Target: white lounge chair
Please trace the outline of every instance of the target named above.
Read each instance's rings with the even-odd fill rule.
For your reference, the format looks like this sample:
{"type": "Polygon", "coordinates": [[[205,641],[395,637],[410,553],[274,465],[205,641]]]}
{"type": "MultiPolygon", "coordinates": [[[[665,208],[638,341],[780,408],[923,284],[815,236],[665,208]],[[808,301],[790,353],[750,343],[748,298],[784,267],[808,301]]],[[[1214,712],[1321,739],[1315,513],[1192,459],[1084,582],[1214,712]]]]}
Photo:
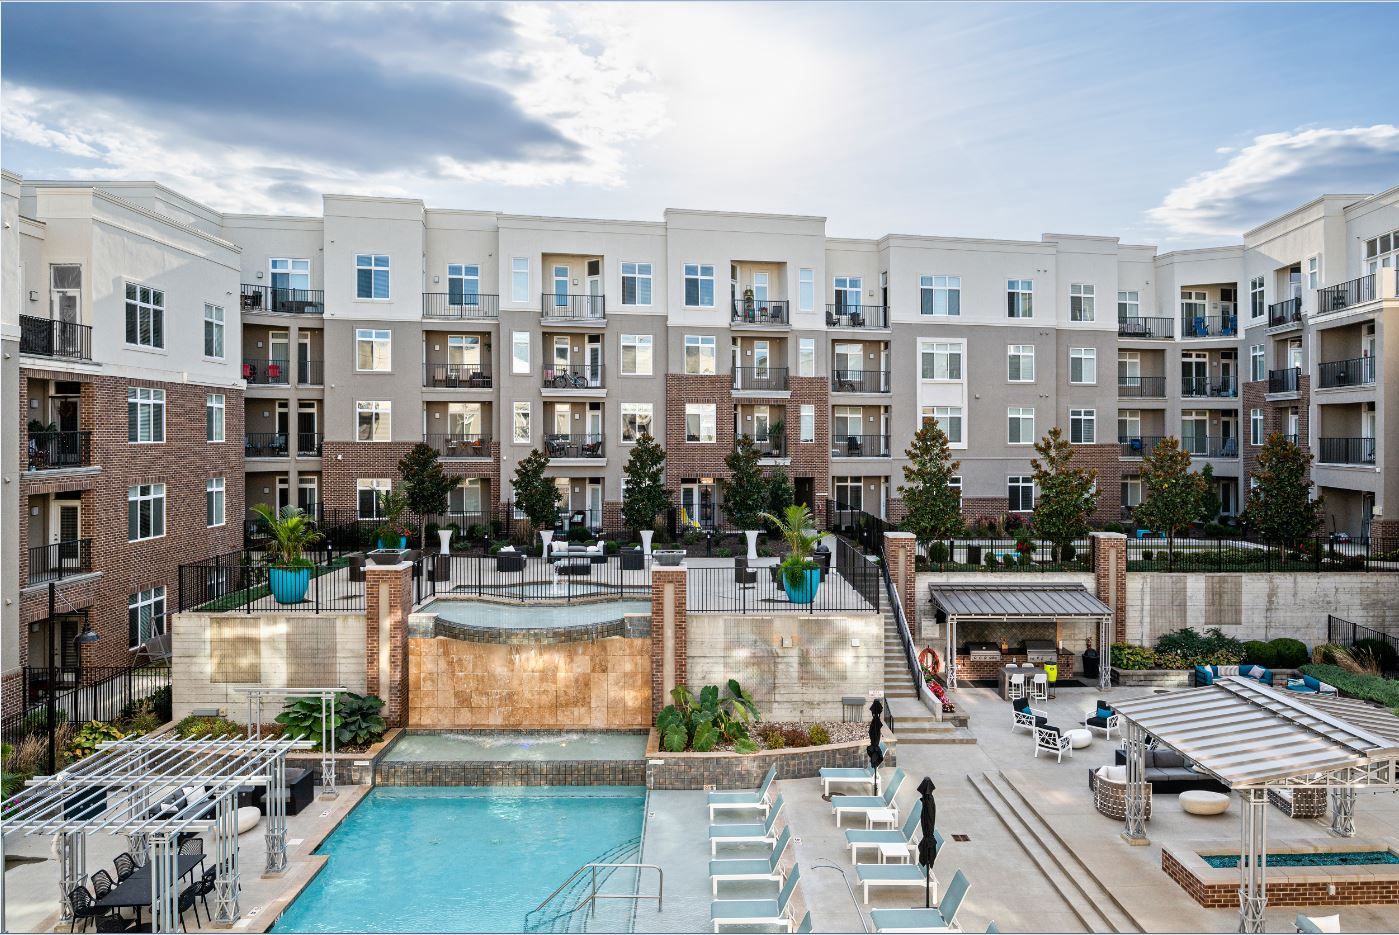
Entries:
{"type": "Polygon", "coordinates": [[[1085,715],[1083,721],[1085,728],[1091,731],[1098,731],[1103,733],[1106,739],[1111,740],[1112,730],[1120,730],[1119,717],[1110,707],[1105,705],[1100,701],[1094,710],[1085,715]]]}
{"type": "Polygon", "coordinates": [[[871,863],[855,865],[858,881],[863,888],[864,902],[868,906],[870,886],[891,887],[916,887],[921,889],[927,885],[931,885],[931,897],[936,903],[938,890],[937,878],[934,874],[929,881],[925,876],[923,868],[915,863],[871,863]]]}
{"type": "Polygon", "coordinates": [[[722,791],[709,793],[707,800],[710,820],[713,821],[717,809],[761,811],[765,817],[770,805],[769,795],[777,772],[775,764],[768,771],[759,787],[756,791],[722,791]]]}
{"type": "MultiPolygon", "coordinates": [[[[823,795],[829,795],[831,783],[846,783],[867,785],[873,788],[877,781],[877,774],[875,770],[867,767],[823,767],[818,771],[823,785],[823,795]]],[[[881,753],[887,753],[887,744],[880,742],[881,753]]]]}
{"type": "Polygon", "coordinates": [[[894,800],[906,777],[903,769],[898,769],[888,783],[882,795],[874,796],[834,795],[830,801],[839,826],[845,813],[866,814],[875,810],[889,809],[897,818],[897,806],[894,800]]]}
{"type": "Polygon", "coordinates": [[[780,861],[791,839],[791,826],[787,825],[777,840],[770,858],[748,858],[711,860],[709,864],[712,892],[716,897],[719,882],[726,881],[772,880],[781,884],[784,876],[780,868],[780,861]]]}
{"type": "Polygon", "coordinates": [[[1072,759],[1072,750],[1071,743],[1066,733],[1061,732],[1058,728],[1050,726],[1036,727],[1034,757],[1036,758],[1041,750],[1052,753],[1056,756],[1056,763],[1061,763],[1063,755],[1067,753],[1072,759]]]}
{"type": "MultiPolygon", "coordinates": [[[[859,863],[858,853],[861,848],[876,848],[883,845],[896,844],[912,845],[912,839],[921,818],[922,808],[922,800],[916,800],[906,817],[901,830],[891,829],[853,829],[845,831],[847,843],[851,849],[851,863],[859,863]]],[[[937,843],[941,846],[941,834],[935,831],[937,843]]]]}
{"type": "Polygon", "coordinates": [[[1048,716],[1046,711],[1030,706],[1027,700],[1021,699],[1013,703],[1013,731],[1023,727],[1033,733],[1038,727],[1047,723],[1048,716]]]}
{"type": "Polygon", "coordinates": [[[885,909],[870,909],[870,916],[876,933],[905,933],[960,932],[956,917],[970,884],[960,869],[954,876],[941,903],[935,908],[885,909]]]}
{"type": "Polygon", "coordinates": [[[744,844],[764,842],[773,843],[776,839],[774,827],[784,805],[783,797],[780,793],[774,801],[765,821],[761,824],[737,823],[713,825],[709,826],[709,836],[711,847],[711,856],[715,855],[718,844],[744,844]]]}
{"type": "Polygon", "coordinates": [[[776,899],[756,899],[716,900],[711,903],[711,919],[714,933],[719,932],[721,926],[728,925],[754,926],[759,925],[783,925],[790,933],[793,926],[787,908],[799,877],[799,868],[794,865],[776,899]]]}
{"type": "Polygon", "coordinates": [[[1300,914],[1295,919],[1296,933],[1341,933],[1340,918],[1339,914],[1320,917],[1311,917],[1300,914]]]}

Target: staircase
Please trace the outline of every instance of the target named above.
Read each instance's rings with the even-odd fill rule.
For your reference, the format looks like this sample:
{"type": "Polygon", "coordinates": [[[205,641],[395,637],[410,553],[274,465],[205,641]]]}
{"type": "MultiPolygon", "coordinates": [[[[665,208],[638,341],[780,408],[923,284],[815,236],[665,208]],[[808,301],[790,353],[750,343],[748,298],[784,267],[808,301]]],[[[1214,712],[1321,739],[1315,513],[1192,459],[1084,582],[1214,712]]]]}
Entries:
{"type": "Polygon", "coordinates": [[[892,611],[886,610],[884,616],[885,623],[884,648],[884,668],[885,704],[892,716],[893,732],[900,745],[915,745],[961,743],[975,743],[975,737],[969,732],[949,723],[938,721],[918,697],[915,684],[902,651],[902,644],[897,631],[897,621],[892,611]]]}

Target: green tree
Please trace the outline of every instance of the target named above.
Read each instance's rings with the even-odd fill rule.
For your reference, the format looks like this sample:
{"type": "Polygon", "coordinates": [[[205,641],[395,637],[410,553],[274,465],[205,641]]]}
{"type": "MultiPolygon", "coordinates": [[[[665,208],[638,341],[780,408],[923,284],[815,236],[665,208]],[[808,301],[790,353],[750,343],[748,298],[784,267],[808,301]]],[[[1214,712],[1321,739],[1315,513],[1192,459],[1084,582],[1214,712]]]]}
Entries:
{"type": "Polygon", "coordinates": [[[425,531],[428,516],[444,513],[449,509],[449,493],[460,484],[462,478],[446,475],[439,460],[438,452],[430,444],[418,443],[413,446],[397,464],[402,481],[402,489],[409,507],[419,518],[419,545],[426,548],[425,531]]]}
{"type": "Polygon", "coordinates": [[[1164,533],[1167,539],[1168,552],[1173,553],[1175,536],[1198,518],[1205,484],[1203,477],[1190,469],[1191,456],[1173,435],[1161,440],[1143,459],[1140,471],[1143,499],[1133,513],[1137,521],[1151,530],[1164,533]]]}
{"type": "Polygon", "coordinates": [[[1311,455],[1279,433],[1273,433],[1267,439],[1258,456],[1257,466],[1252,475],[1254,482],[1249,491],[1245,511],[1246,520],[1263,538],[1292,546],[1315,533],[1323,521],[1324,501],[1322,497],[1311,498],[1312,483],[1310,477],[1311,455]]]}
{"type": "Polygon", "coordinates": [[[625,480],[622,511],[624,525],[638,532],[653,528],[655,517],[669,506],[669,500],[664,484],[665,451],[648,432],[643,432],[634,446],[624,467],[625,480]]]}
{"type": "Polygon", "coordinates": [[[759,466],[760,454],[751,437],[741,434],[736,442],[734,450],[725,457],[725,463],[729,471],[729,477],[721,482],[724,498],[724,510],[728,520],[742,530],[760,529],[761,514],[768,506],[769,486],[759,466]]]}
{"type": "Polygon", "coordinates": [[[1201,513],[1199,518],[1205,523],[1215,523],[1222,509],[1222,504],[1218,492],[1212,465],[1207,463],[1199,473],[1206,484],[1201,499],[1201,513]]]}
{"type": "Polygon", "coordinates": [[[544,476],[550,460],[545,453],[536,448],[518,464],[512,480],[514,492],[515,507],[524,513],[535,530],[547,527],[552,528],[557,519],[561,495],[553,480],[544,476]]]}
{"type": "Polygon", "coordinates": [[[1034,447],[1039,457],[1030,461],[1034,480],[1038,492],[1033,513],[1034,534],[1051,542],[1055,562],[1061,558],[1064,546],[1088,533],[1088,518],[1097,506],[1096,469],[1072,467],[1073,447],[1063,436],[1060,427],[1054,426],[1034,447]]]}
{"type": "Polygon", "coordinates": [[[935,419],[930,418],[918,429],[905,453],[909,463],[903,467],[904,483],[898,488],[906,512],[900,528],[913,534],[918,543],[926,551],[933,542],[952,536],[962,528],[959,491],[949,483],[960,468],[960,462],[952,459],[948,438],[935,419]]]}
{"type": "Polygon", "coordinates": [[[767,477],[768,491],[766,511],[771,514],[780,516],[785,514],[787,507],[793,505],[795,496],[794,489],[786,470],[778,466],[767,477]]]}

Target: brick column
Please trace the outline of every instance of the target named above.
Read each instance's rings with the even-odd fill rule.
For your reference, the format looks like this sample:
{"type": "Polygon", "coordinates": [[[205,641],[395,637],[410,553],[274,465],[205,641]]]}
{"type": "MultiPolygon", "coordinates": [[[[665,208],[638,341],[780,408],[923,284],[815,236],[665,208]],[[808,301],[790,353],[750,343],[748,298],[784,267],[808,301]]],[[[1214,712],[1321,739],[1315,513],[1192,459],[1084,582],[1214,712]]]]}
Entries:
{"type": "Polygon", "coordinates": [[[366,692],[384,698],[383,717],[390,727],[406,726],[408,707],[408,616],[412,609],[412,564],[407,561],[394,565],[365,565],[366,621],[366,692]]]}
{"type": "Polygon", "coordinates": [[[910,635],[915,639],[921,639],[916,588],[916,537],[910,532],[885,532],[884,537],[884,552],[891,581],[900,598],[903,611],[910,630],[910,635]]]}
{"type": "MultiPolygon", "coordinates": [[[[1127,639],[1126,616],[1126,595],[1127,561],[1126,536],[1120,533],[1094,532],[1090,535],[1093,552],[1096,596],[1114,610],[1114,642],[1123,642],[1127,639]]],[[[1104,647],[1098,646],[1099,653],[1103,653],[1104,647]]]]}
{"type": "Polygon", "coordinates": [[[687,683],[687,605],[686,600],[687,570],[683,562],[680,566],[651,566],[651,648],[652,718],[670,701],[670,689],[687,683]]]}

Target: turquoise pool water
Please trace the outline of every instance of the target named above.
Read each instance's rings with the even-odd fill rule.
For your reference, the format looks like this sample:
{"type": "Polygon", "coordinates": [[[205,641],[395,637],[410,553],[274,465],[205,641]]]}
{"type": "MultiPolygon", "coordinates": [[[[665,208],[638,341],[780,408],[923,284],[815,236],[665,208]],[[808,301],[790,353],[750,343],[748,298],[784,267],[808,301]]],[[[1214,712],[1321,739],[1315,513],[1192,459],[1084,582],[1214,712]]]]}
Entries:
{"type": "MultiPolygon", "coordinates": [[[[1274,867],[1350,866],[1356,865],[1399,864],[1399,856],[1389,851],[1358,851],[1354,852],[1331,852],[1268,854],[1267,866],[1274,867]]],[[[1240,855],[1201,855],[1208,865],[1217,869],[1230,869],[1239,867],[1240,855]]]]}
{"type": "Polygon", "coordinates": [[[274,925],[278,933],[360,932],[520,932],[527,915],[576,869],[610,849],[641,836],[645,791],[638,787],[422,787],[373,789],[318,849],[330,861],[274,925]]]}

